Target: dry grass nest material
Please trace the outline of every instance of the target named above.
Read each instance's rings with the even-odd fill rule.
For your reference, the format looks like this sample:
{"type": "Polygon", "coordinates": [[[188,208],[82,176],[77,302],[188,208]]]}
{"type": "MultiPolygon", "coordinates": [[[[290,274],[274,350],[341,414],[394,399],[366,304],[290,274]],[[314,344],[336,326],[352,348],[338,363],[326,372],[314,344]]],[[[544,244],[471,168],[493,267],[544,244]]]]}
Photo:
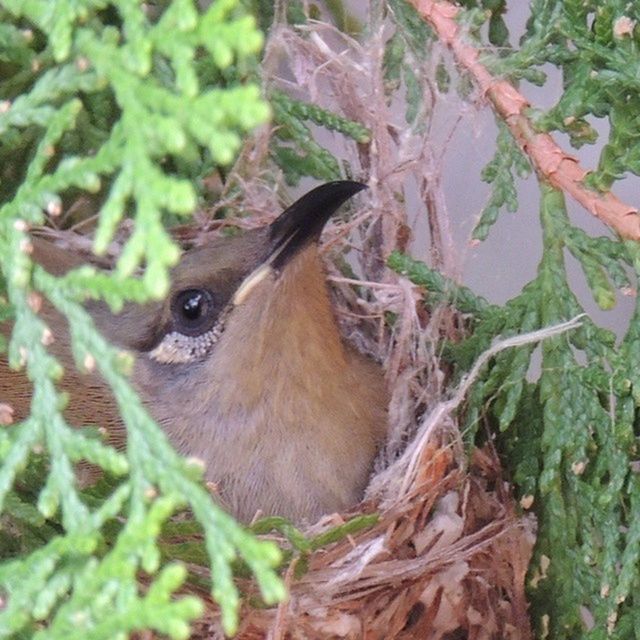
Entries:
{"type": "MultiPolygon", "coordinates": [[[[370,187],[349,215],[332,221],[322,237],[338,315],[345,335],[357,348],[383,362],[391,396],[388,440],[379,457],[367,493],[357,512],[327,517],[304,532],[313,536],[359,513],[379,513],[376,526],[309,554],[305,573],[298,577],[294,560],[285,574],[290,594],[288,601],[268,610],[248,605],[257,593],[252,583],[241,584],[246,595],[238,637],[243,640],[320,638],[525,639],[531,636],[523,585],[535,538],[535,520],[520,516],[495,454],[490,448],[477,451],[469,459],[462,449],[455,413],[469,389],[451,389],[450,377],[437,352],[443,338],[455,340],[463,334],[460,317],[448,307],[426,312],[421,291],[383,266],[392,250],[408,251],[411,239],[428,230],[430,264],[455,279],[459,266],[446,205],[438,186],[446,145],[460,121],[452,103],[440,104],[438,90],[424,91],[423,126],[408,131],[403,108],[387,98],[382,61],[389,24],[381,16],[379,24],[369,24],[370,37],[356,41],[328,24],[312,22],[295,29],[281,21],[270,33],[263,64],[266,84],[365,125],[371,133],[370,145],[343,145],[334,140],[337,154],[370,187]],[[419,203],[409,211],[407,202],[419,203]]],[[[259,225],[280,208],[255,167],[264,167],[271,131],[265,131],[249,143],[237,164],[243,210],[256,212],[259,225]]],[[[222,638],[214,603],[194,637],[222,638]]],[[[422,68],[424,78],[436,78],[432,63],[440,57],[431,55],[422,68]]]]}
{"type": "MultiPolygon", "coordinates": [[[[522,639],[531,637],[524,588],[524,579],[534,542],[533,521],[518,517],[495,456],[488,450],[477,450],[467,471],[458,466],[450,449],[430,444],[423,452],[418,473],[405,494],[393,496],[393,482],[384,482],[378,499],[364,502],[360,514],[379,508],[380,520],[373,528],[313,553],[308,560],[308,569],[301,578],[294,579],[295,559],[285,575],[290,591],[289,600],[276,608],[258,609],[245,604],[238,638],[245,640],[297,638],[438,639],[522,639]]],[[[194,631],[194,638],[222,638],[215,605],[211,602],[206,617],[194,631]]],[[[335,517],[311,527],[312,532],[337,524],[335,517]]],[[[252,583],[242,584],[248,600],[257,593],[252,583]]]]}

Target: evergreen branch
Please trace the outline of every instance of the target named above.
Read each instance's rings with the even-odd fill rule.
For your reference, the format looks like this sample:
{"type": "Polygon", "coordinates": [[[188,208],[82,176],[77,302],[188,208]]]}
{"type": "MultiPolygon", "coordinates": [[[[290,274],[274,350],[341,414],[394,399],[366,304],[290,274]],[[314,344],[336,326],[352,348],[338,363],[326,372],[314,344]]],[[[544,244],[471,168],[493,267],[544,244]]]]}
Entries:
{"type": "Polygon", "coordinates": [[[370,143],[371,137],[371,131],[358,122],[340,116],[317,105],[292,98],[282,91],[275,90],[271,97],[272,103],[277,104],[279,109],[285,112],[290,117],[299,120],[309,120],[331,131],[336,131],[349,137],[362,144],[370,143]]]}
{"type": "Polygon", "coordinates": [[[0,319],[13,327],[8,347],[9,365],[24,368],[33,385],[30,417],[15,424],[7,405],[0,404],[0,421],[12,425],[0,433],[0,511],[13,528],[0,531],[0,636],[111,638],[147,628],[178,639],[189,635],[188,623],[203,612],[200,600],[174,597],[184,578],[184,568],[163,564],[156,539],[164,521],[178,509],[189,505],[204,532],[215,600],[219,601],[224,629],[231,634],[237,626],[239,594],[233,580],[231,560],[240,556],[255,574],[266,603],[284,597],[283,586],[274,569],[281,557],[275,545],[259,541],[216,506],[201,481],[199,468],[177,456],[160,428],[152,421],[126,379],[129,360],[102,339],[82,304],[87,298],[104,299],[116,312],[127,299],[139,302],[166,292],[169,268],[179,253],[161,223],[162,213],[186,214],[197,204],[194,186],[171,164],[183,161],[229,163],[240,146],[240,135],[266,119],[269,112],[256,87],[228,68],[260,50],[262,35],[237,0],[221,0],[201,9],[190,0],[176,0],[147,8],[135,0],[63,2],[0,0],[3,20],[32,27],[22,31],[0,25],[0,39],[21,49],[9,56],[8,79],[0,81],[0,130],[3,162],[0,198],[0,319]],[[84,266],[57,279],[32,262],[28,228],[58,214],[78,190],[97,192],[108,182],[95,240],[96,249],[104,251],[123,216],[132,210],[133,230],[113,275],[106,275],[84,266]],[[63,414],[67,398],[58,387],[63,368],[47,349],[52,337],[37,311],[42,293],[68,321],[73,356],[80,369],[96,366],[117,400],[129,436],[126,452],[118,452],[87,431],[71,429],[63,414]],[[109,476],[126,475],[120,483],[97,495],[79,490],[75,463],[95,463],[109,476]],[[226,70],[226,89],[201,70],[226,70]],[[154,574],[144,595],[139,584],[140,571],[154,574]],[[142,261],[146,266],[141,282],[130,277],[142,261]],[[34,458],[43,458],[39,476],[31,469],[34,458]],[[12,561],[6,557],[18,552],[24,555],[12,561]]]}
{"type": "Polygon", "coordinates": [[[36,274],[36,284],[68,319],[73,343],[79,351],[90,354],[98,366],[102,375],[111,387],[127,429],[127,455],[134,483],[132,508],[142,509],[139,499],[155,487],[159,487],[164,494],[177,496],[180,503],[189,505],[204,529],[206,546],[212,566],[213,597],[221,606],[224,627],[229,633],[236,629],[239,597],[232,578],[230,563],[238,552],[255,575],[265,601],[271,603],[284,598],[283,585],[273,571],[280,561],[280,552],[275,545],[257,540],[213,502],[210,495],[198,481],[201,470],[198,466],[188,464],[172,448],[166,436],[149,417],[140,400],[130,387],[118,363],[119,353],[95,331],[87,331],[86,327],[93,324],[89,314],[77,303],[68,299],[62,282],[40,269],[36,274]]]}
{"type": "Polygon", "coordinates": [[[491,305],[485,298],[476,295],[468,288],[457,284],[423,262],[414,259],[395,250],[388,258],[388,266],[395,271],[407,277],[415,284],[426,288],[428,296],[435,302],[446,302],[453,305],[462,312],[475,315],[482,315],[499,309],[495,305],[491,305]]]}
{"type": "Polygon", "coordinates": [[[473,239],[482,241],[486,238],[491,227],[497,219],[500,211],[505,208],[512,213],[516,212],[518,208],[517,190],[514,177],[514,173],[521,177],[528,175],[530,171],[530,166],[507,127],[498,119],[498,133],[496,141],[497,148],[493,159],[484,167],[481,176],[484,181],[490,184],[492,188],[490,197],[482,212],[473,232],[473,239]]]}
{"type": "Polygon", "coordinates": [[[462,29],[456,20],[460,12],[459,8],[445,0],[409,0],[421,16],[434,30],[442,42],[451,49],[458,63],[471,75],[484,95],[488,97],[497,113],[507,125],[524,152],[531,160],[536,170],[554,186],[570,195],[591,213],[608,225],[624,238],[640,240],[640,218],[637,208],[621,201],[609,191],[598,193],[587,188],[583,183],[588,173],[575,157],[564,151],[548,133],[537,133],[526,112],[530,105],[523,95],[509,82],[495,78],[480,60],[479,50],[464,40],[462,29]]]}

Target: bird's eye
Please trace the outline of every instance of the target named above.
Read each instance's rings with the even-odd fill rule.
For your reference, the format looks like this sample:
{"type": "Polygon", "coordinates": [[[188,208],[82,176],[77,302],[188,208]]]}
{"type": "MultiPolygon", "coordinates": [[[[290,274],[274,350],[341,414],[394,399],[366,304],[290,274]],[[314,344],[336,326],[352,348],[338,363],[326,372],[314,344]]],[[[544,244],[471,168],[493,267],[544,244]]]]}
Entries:
{"type": "Polygon", "coordinates": [[[191,288],[178,292],[174,297],[171,306],[175,330],[183,335],[192,336],[198,336],[211,328],[215,319],[217,309],[213,296],[207,289],[191,288]]]}

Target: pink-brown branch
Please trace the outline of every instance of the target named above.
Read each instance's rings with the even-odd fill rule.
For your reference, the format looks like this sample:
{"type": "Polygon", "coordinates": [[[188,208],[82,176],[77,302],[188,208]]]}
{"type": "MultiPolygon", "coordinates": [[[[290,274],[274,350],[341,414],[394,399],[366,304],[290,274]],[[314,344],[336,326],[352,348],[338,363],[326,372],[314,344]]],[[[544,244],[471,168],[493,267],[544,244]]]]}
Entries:
{"type": "Polygon", "coordinates": [[[460,26],[455,20],[460,9],[445,0],[409,0],[425,21],[429,23],[440,39],[453,53],[458,63],[470,73],[484,94],[489,98],[495,109],[507,125],[523,150],[531,160],[537,172],[554,186],[569,194],[593,214],[623,237],[635,240],[640,240],[640,216],[637,209],[621,201],[610,192],[599,193],[587,188],[583,182],[587,172],[575,157],[564,151],[549,134],[536,132],[525,114],[529,104],[525,97],[508,82],[493,77],[484,65],[479,63],[479,51],[463,39],[460,26]]]}

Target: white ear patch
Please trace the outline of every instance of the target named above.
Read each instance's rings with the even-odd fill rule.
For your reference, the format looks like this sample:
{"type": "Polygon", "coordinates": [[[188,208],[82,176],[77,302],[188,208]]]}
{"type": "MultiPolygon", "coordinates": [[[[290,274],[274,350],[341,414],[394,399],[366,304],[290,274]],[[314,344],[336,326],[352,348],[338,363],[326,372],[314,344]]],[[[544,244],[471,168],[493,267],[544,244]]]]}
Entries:
{"type": "Polygon", "coordinates": [[[235,306],[242,304],[253,289],[273,272],[272,268],[267,262],[256,269],[245,278],[236,291],[232,299],[232,304],[235,306]]]}

